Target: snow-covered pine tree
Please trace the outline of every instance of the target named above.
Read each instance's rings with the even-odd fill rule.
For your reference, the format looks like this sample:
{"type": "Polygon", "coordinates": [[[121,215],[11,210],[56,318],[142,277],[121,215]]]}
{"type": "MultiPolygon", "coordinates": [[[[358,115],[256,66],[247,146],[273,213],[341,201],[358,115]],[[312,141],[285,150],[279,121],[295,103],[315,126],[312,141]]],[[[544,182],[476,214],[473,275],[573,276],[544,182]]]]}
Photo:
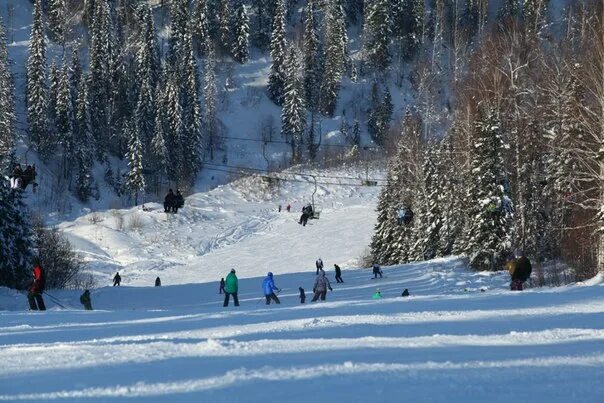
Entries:
{"type": "Polygon", "coordinates": [[[234,59],[241,64],[247,63],[249,56],[249,18],[245,6],[241,0],[237,0],[235,4],[235,15],[233,33],[234,31],[234,37],[232,53],[234,59]]]}
{"type": "Polygon", "coordinates": [[[383,264],[399,263],[388,253],[395,241],[394,235],[396,222],[394,207],[396,204],[396,192],[398,179],[394,171],[394,167],[391,165],[388,170],[387,179],[387,184],[382,189],[379,196],[376,209],[377,213],[377,218],[370,246],[371,250],[372,263],[383,264]]]}
{"type": "Polygon", "coordinates": [[[170,37],[169,48],[167,58],[168,63],[171,70],[171,74],[180,74],[180,67],[182,66],[183,52],[185,37],[188,31],[188,14],[189,10],[188,6],[189,2],[188,0],[172,0],[170,4],[170,37]]]}
{"type": "Polygon", "coordinates": [[[152,11],[148,5],[140,5],[141,20],[140,35],[137,45],[136,58],[137,73],[139,77],[144,76],[149,77],[150,87],[154,90],[158,82],[161,75],[161,61],[159,44],[152,11]]]}
{"type": "Polygon", "coordinates": [[[391,39],[392,19],[391,0],[375,0],[367,5],[363,36],[365,57],[370,66],[380,72],[385,71],[389,66],[391,62],[390,41],[391,39]]]}
{"type": "Polygon", "coordinates": [[[398,47],[400,55],[403,60],[411,60],[417,52],[421,41],[423,21],[425,12],[424,9],[424,0],[395,0],[392,6],[393,26],[393,31],[392,33],[399,43],[398,47]]]}
{"type": "Polygon", "coordinates": [[[282,111],[282,135],[290,144],[292,151],[292,164],[300,163],[301,157],[301,148],[306,120],[306,111],[304,103],[304,93],[299,61],[298,52],[296,48],[292,46],[286,60],[286,77],[284,101],[282,111]]]}
{"type": "Polygon", "coordinates": [[[215,66],[214,53],[211,48],[206,60],[205,66],[204,87],[203,92],[205,103],[205,117],[204,121],[207,138],[205,142],[210,153],[210,159],[213,160],[216,143],[216,139],[218,127],[216,105],[217,87],[216,83],[215,66]]]}
{"type": "Polygon", "coordinates": [[[324,65],[321,89],[322,112],[329,116],[333,116],[335,112],[342,79],[346,67],[347,47],[348,37],[347,39],[346,23],[343,9],[339,1],[333,1],[328,3],[326,13],[324,20],[324,30],[325,34],[324,43],[324,65]]]}
{"type": "Polygon", "coordinates": [[[74,161],[74,134],[73,129],[75,116],[74,115],[73,105],[71,97],[71,84],[68,69],[67,62],[64,58],[62,65],[61,71],[60,71],[55,104],[56,109],[55,118],[55,124],[57,137],[63,149],[63,174],[66,179],[71,171],[71,167],[74,161]]]}
{"type": "Polygon", "coordinates": [[[32,29],[30,39],[29,53],[27,67],[27,105],[28,123],[30,135],[30,140],[37,150],[42,158],[46,159],[50,157],[54,144],[48,125],[48,104],[46,78],[46,48],[44,36],[44,27],[42,17],[41,0],[36,0],[34,4],[34,12],[32,29]]]}
{"type": "Polygon", "coordinates": [[[179,94],[178,84],[172,76],[167,81],[165,87],[165,103],[163,107],[165,108],[165,136],[170,154],[168,176],[172,181],[176,182],[178,186],[185,184],[182,177],[183,167],[182,151],[180,147],[180,140],[183,136],[184,126],[182,119],[183,115],[179,94]]]}
{"type": "Polygon", "coordinates": [[[491,271],[500,270],[511,252],[512,231],[511,220],[511,201],[504,192],[502,182],[505,178],[502,155],[504,146],[500,121],[493,110],[481,110],[476,123],[474,147],[471,151],[471,162],[470,171],[472,178],[468,191],[468,198],[470,205],[470,210],[468,224],[465,230],[468,237],[466,252],[470,259],[470,266],[476,270],[486,270],[491,271]]]}
{"type": "Polygon", "coordinates": [[[199,81],[197,64],[193,48],[193,43],[191,34],[185,35],[184,58],[184,70],[185,75],[183,79],[184,88],[181,96],[183,112],[183,135],[180,139],[183,163],[183,170],[182,177],[187,180],[187,187],[191,186],[196,175],[201,162],[201,157],[200,152],[202,144],[202,127],[201,129],[202,116],[201,107],[199,101],[199,81]]]}
{"type": "Polygon", "coordinates": [[[374,81],[371,94],[371,106],[368,115],[368,131],[374,141],[379,145],[383,145],[386,136],[389,129],[389,123],[391,119],[393,108],[390,91],[387,87],[384,91],[384,95],[382,97],[380,94],[378,83],[374,81]]]}
{"type": "Polygon", "coordinates": [[[271,40],[270,51],[272,62],[270,69],[268,88],[268,93],[271,100],[278,105],[283,105],[283,100],[285,87],[286,73],[285,69],[286,47],[286,13],[285,0],[277,0],[277,6],[275,15],[271,40]]]}
{"type": "Polygon", "coordinates": [[[31,226],[27,212],[27,208],[22,200],[22,191],[18,190],[10,190],[6,185],[2,179],[0,182],[0,246],[0,286],[21,289],[26,288],[29,277],[29,265],[33,256],[32,233],[31,226]]]}
{"type": "Polygon", "coordinates": [[[56,128],[55,124],[56,118],[56,104],[58,91],[59,81],[59,74],[55,59],[53,59],[50,66],[49,71],[49,80],[50,84],[48,94],[48,117],[49,129],[52,133],[56,133],[56,128]]]}
{"type": "Polygon", "coordinates": [[[437,257],[439,253],[440,232],[443,224],[442,215],[442,206],[440,198],[442,190],[439,186],[439,181],[438,162],[441,157],[437,144],[430,144],[426,150],[423,167],[423,184],[422,188],[423,192],[416,199],[419,205],[415,212],[415,219],[422,225],[419,229],[416,250],[416,258],[423,260],[428,260],[437,257]]]}
{"type": "Polygon", "coordinates": [[[547,8],[550,0],[523,0],[523,12],[526,31],[530,38],[540,34],[542,29],[547,21],[547,8]]]}
{"type": "Polygon", "coordinates": [[[15,120],[14,91],[14,87],[8,58],[7,39],[2,19],[0,17],[0,173],[5,172],[9,169],[10,158],[14,148],[16,137],[14,124],[15,120]]]}
{"type": "Polygon", "coordinates": [[[320,104],[319,97],[320,82],[319,49],[317,26],[315,19],[315,0],[308,0],[304,12],[304,45],[303,49],[304,59],[304,82],[306,105],[310,110],[315,111],[319,108],[320,104]]]}
{"type": "Polygon", "coordinates": [[[53,40],[63,46],[65,43],[67,15],[66,0],[48,0],[48,8],[47,15],[49,31],[51,32],[53,40]]]}
{"type": "Polygon", "coordinates": [[[229,55],[232,48],[231,27],[231,17],[230,0],[220,0],[218,19],[219,17],[219,34],[220,54],[229,55]]]}
{"type": "Polygon", "coordinates": [[[207,53],[207,47],[211,42],[208,9],[206,0],[196,0],[196,2],[191,22],[193,31],[194,38],[196,42],[196,48],[199,56],[205,56],[207,53]]]}
{"type": "Polygon", "coordinates": [[[82,68],[77,47],[74,47],[72,53],[70,72],[71,82],[71,96],[73,108],[74,112],[77,107],[78,90],[80,87],[80,82],[82,79],[82,68]]]}
{"type": "Polygon", "coordinates": [[[273,26],[274,13],[276,8],[276,2],[273,0],[252,0],[252,7],[255,11],[255,17],[253,27],[253,43],[259,48],[263,50],[270,46],[271,39],[271,34],[273,26]]]}
{"type": "Polygon", "coordinates": [[[111,67],[112,59],[110,42],[112,29],[110,11],[108,0],[95,0],[95,11],[92,23],[92,30],[90,42],[89,82],[87,88],[89,97],[88,108],[95,137],[95,147],[99,157],[108,150],[112,134],[112,129],[109,125],[110,120],[111,90],[111,67]]]}
{"type": "Polygon", "coordinates": [[[353,124],[351,138],[351,143],[354,145],[359,146],[360,144],[361,131],[360,130],[360,122],[356,119],[355,119],[353,124]]]}
{"type": "Polygon", "coordinates": [[[151,147],[153,166],[157,173],[158,177],[158,182],[161,181],[162,176],[166,175],[169,164],[169,154],[166,143],[164,131],[165,119],[164,101],[162,98],[162,93],[158,84],[155,94],[155,98],[157,103],[157,112],[155,118],[155,123],[154,127],[155,131],[151,143],[151,147]]]}
{"type": "Polygon", "coordinates": [[[132,122],[127,122],[124,130],[130,137],[128,147],[128,151],[125,157],[128,161],[129,171],[127,175],[126,186],[134,195],[135,201],[135,205],[138,205],[138,199],[139,193],[144,193],[145,187],[145,181],[143,171],[143,146],[137,131],[132,122]]]}
{"type": "Polygon", "coordinates": [[[76,183],[76,194],[81,201],[86,202],[91,195],[92,181],[92,168],[94,160],[93,156],[95,152],[94,145],[94,138],[92,126],[92,119],[90,115],[88,87],[87,83],[90,77],[83,77],[80,81],[80,86],[78,90],[78,95],[74,131],[74,153],[77,172],[76,183]]]}

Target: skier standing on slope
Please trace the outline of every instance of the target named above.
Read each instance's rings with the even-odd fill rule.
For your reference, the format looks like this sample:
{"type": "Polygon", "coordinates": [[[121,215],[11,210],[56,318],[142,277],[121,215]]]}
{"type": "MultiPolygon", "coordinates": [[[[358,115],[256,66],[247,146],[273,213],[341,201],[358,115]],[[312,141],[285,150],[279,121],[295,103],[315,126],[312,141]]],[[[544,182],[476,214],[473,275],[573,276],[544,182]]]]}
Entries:
{"type": "Polygon", "coordinates": [[[327,289],[333,291],[329,281],[325,276],[325,272],[321,270],[316,278],[313,289],[314,295],[311,302],[316,302],[320,297],[321,301],[325,301],[326,297],[327,289]]]}
{"type": "Polygon", "coordinates": [[[36,263],[33,270],[33,281],[29,289],[27,297],[31,310],[36,310],[45,311],[46,309],[44,301],[42,295],[44,291],[45,287],[45,275],[39,263],[36,263]]]}
{"type": "Polygon", "coordinates": [[[344,282],[341,276],[341,269],[339,265],[335,264],[334,263],[335,273],[335,278],[338,284],[339,283],[344,283],[344,282]]]}
{"type": "Polygon", "coordinates": [[[374,279],[376,279],[378,275],[379,275],[381,279],[383,277],[382,274],[383,274],[379,265],[374,263],[373,268],[374,279]]]}
{"type": "Polygon", "coordinates": [[[510,260],[506,265],[507,268],[511,276],[511,283],[510,287],[512,291],[523,291],[523,283],[529,279],[532,272],[532,266],[529,259],[521,252],[517,251],[515,255],[516,257],[510,260]]]}
{"type": "Polygon", "coordinates": [[[113,286],[120,286],[121,282],[121,275],[120,277],[119,272],[116,272],[116,274],[113,279],[113,286]]]}
{"type": "Polygon", "coordinates": [[[266,277],[263,281],[262,286],[265,298],[266,298],[266,305],[270,304],[271,300],[280,305],[280,301],[274,291],[282,291],[274,285],[273,272],[268,272],[266,277]]]}
{"type": "Polygon", "coordinates": [[[224,278],[221,278],[220,283],[219,290],[219,294],[222,294],[225,290],[225,282],[224,278]]]}
{"type": "Polygon", "coordinates": [[[316,274],[317,276],[322,269],[323,271],[324,266],[323,262],[321,258],[318,258],[316,262],[316,274]]]}
{"type": "Polygon", "coordinates": [[[80,301],[83,306],[84,306],[85,310],[93,310],[91,302],[90,292],[89,290],[85,290],[83,294],[80,297],[80,301]]]}
{"type": "Polygon", "coordinates": [[[239,306],[239,302],[237,292],[238,294],[238,280],[235,273],[236,273],[235,269],[231,269],[230,273],[228,274],[226,278],[224,292],[225,290],[225,297],[223,306],[228,307],[230,295],[233,295],[234,304],[236,307],[239,306]]]}
{"type": "Polygon", "coordinates": [[[305,290],[301,287],[299,287],[299,292],[300,292],[299,296],[300,300],[300,303],[303,304],[305,303],[306,296],[305,295],[305,290]]]}

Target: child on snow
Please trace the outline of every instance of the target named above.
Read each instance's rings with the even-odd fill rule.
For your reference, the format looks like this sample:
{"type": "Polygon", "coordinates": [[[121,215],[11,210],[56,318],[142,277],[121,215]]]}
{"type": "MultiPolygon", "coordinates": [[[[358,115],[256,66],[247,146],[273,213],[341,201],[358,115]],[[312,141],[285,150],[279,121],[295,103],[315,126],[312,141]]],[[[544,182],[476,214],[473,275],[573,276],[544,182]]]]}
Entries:
{"type": "Polygon", "coordinates": [[[305,303],[305,290],[301,287],[299,287],[300,294],[299,296],[301,305],[305,303]]]}

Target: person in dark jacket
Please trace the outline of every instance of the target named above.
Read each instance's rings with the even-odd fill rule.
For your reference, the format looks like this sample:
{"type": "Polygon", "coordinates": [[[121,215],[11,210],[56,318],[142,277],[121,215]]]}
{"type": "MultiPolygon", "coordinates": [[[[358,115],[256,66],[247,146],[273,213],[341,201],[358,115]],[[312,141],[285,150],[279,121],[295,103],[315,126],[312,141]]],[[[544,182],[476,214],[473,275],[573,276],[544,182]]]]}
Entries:
{"type": "Polygon", "coordinates": [[[374,263],[373,268],[374,279],[376,279],[379,274],[380,278],[384,277],[383,276],[383,274],[379,265],[374,263]]]}
{"type": "Polygon", "coordinates": [[[517,252],[516,257],[510,260],[506,265],[511,277],[511,282],[510,287],[512,291],[523,291],[523,283],[529,279],[532,272],[532,266],[530,260],[521,252],[517,252]]]}
{"type": "Polygon", "coordinates": [[[320,297],[321,301],[325,301],[328,288],[331,292],[333,290],[328,279],[325,275],[324,271],[321,270],[316,278],[313,289],[314,295],[311,302],[316,302],[320,297]]]}
{"type": "Polygon", "coordinates": [[[28,291],[28,295],[27,296],[31,311],[32,310],[36,310],[45,311],[46,309],[44,301],[42,295],[44,291],[45,287],[45,274],[39,263],[36,263],[33,270],[33,281],[28,291]]]}
{"type": "Polygon", "coordinates": [[[271,300],[280,305],[280,301],[275,292],[276,291],[280,292],[281,290],[275,286],[272,272],[268,272],[266,277],[263,281],[262,286],[265,298],[266,298],[266,305],[270,304],[271,300]]]}
{"type": "Polygon", "coordinates": [[[324,265],[324,264],[321,258],[320,258],[316,260],[316,274],[317,276],[322,269],[323,271],[324,265]]]}
{"type": "Polygon", "coordinates": [[[342,283],[344,282],[341,276],[341,269],[339,265],[335,264],[334,263],[335,273],[335,278],[337,282],[338,283],[342,283]]]}
{"type": "Polygon", "coordinates": [[[236,273],[235,269],[231,269],[230,273],[227,275],[225,283],[225,296],[223,306],[227,308],[231,294],[233,297],[235,307],[239,306],[238,295],[237,296],[238,290],[238,280],[235,273],[236,273]]]}
{"type": "Polygon", "coordinates": [[[299,292],[300,292],[299,296],[300,300],[300,303],[303,304],[305,303],[306,296],[305,295],[305,290],[301,287],[299,287],[299,292]]]}
{"type": "Polygon", "coordinates": [[[21,183],[21,188],[25,190],[30,183],[33,182],[35,176],[33,167],[30,165],[28,165],[23,173],[21,183]]]}
{"type": "Polygon", "coordinates": [[[409,297],[410,295],[409,291],[407,290],[409,289],[404,289],[404,290],[401,295],[403,297],[409,297]]]}
{"type": "Polygon", "coordinates": [[[164,200],[164,210],[166,213],[171,212],[175,204],[175,200],[176,196],[174,194],[172,189],[169,189],[169,191],[164,200]]]}
{"type": "Polygon", "coordinates": [[[223,294],[225,291],[225,282],[224,278],[221,278],[220,283],[219,290],[219,294],[223,294]]]}
{"type": "Polygon", "coordinates": [[[158,276],[155,281],[155,287],[157,287],[161,286],[161,280],[159,276],[158,276]]]}
{"type": "Polygon", "coordinates": [[[83,294],[80,297],[80,301],[83,306],[84,306],[85,310],[93,310],[91,302],[90,292],[89,290],[85,290],[83,294]]]}
{"type": "Polygon", "coordinates": [[[113,286],[120,286],[121,282],[121,275],[120,277],[119,272],[116,272],[116,274],[113,279],[113,286]]]}
{"type": "Polygon", "coordinates": [[[184,198],[182,195],[180,190],[177,190],[177,192],[175,196],[174,197],[174,202],[172,207],[172,211],[173,213],[177,213],[178,209],[183,207],[184,205],[184,198]]]}

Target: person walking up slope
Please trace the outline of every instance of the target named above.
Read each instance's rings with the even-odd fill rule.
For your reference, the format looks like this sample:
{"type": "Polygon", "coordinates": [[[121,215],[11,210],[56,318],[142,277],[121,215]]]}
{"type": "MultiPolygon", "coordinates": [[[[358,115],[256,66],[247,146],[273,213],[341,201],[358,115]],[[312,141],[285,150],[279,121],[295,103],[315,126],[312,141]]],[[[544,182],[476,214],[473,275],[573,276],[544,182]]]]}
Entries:
{"type": "Polygon", "coordinates": [[[335,264],[334,263],[335,273],[335,278],[338,284],[339,283],[344,283],[344,282],[341,276],[341,269],[339,265],[335,264]]]}
{"type": "Polygon", "coordinates": [[[120,277],[119,272],[116,272],[116,274],[113,279],[113,286],[120,286],[121,282],[121,275],[120,277]]]}
{"type": "Polygon", "coordinates": [[[274,292],[275,291],[282,291],[274,285],[273,272],[268,272],[266,277],[263,281],[262,286],[265,298],[266,298],[266,305],[269,305],[272,299],[275,303],[280,304],[280,300],[274,292]]]}
{"type": "Polygon", "coordinates": [[[321,301],[325,301],[326,297],[327,289],[333,291],[329,281],[325,276],[325,272],[321,270],[318,275],[315,281],[313,289],[314,295],[311,302],[316,302],[320,297],[321,301]]]}
{"type": "Polygon", "coordinates": [[[231,269],[230,273],[228,274],[226,278],[224,292],[225,290],[225,297],[223,307],[227,307],[229,303],[230,295],[233,295],[234,304],[236,307],[239,306],[238,295],[237,296],[238,290],[238,280],[235,273],[236,273],[235,269],[231,269]]]}

